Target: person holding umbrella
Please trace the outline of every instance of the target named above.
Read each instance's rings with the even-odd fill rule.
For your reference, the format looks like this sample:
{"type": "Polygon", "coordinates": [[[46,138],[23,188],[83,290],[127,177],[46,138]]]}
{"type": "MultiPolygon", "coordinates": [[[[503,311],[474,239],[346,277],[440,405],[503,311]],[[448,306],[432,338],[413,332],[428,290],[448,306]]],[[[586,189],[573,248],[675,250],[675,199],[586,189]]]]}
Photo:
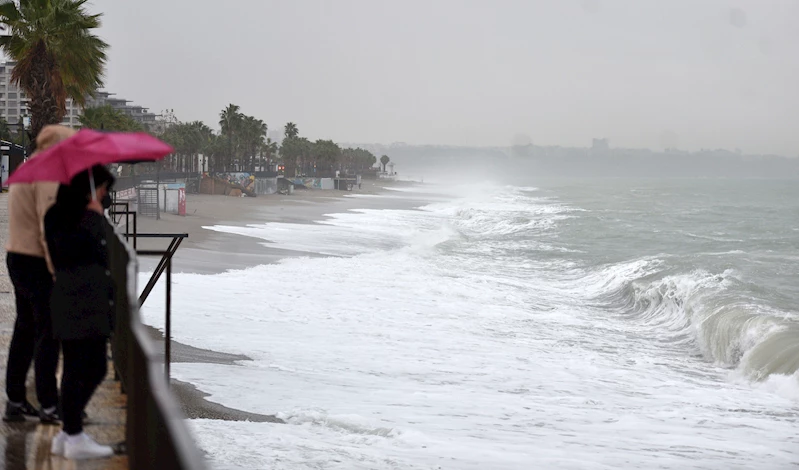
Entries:
{"type": "MultiPolygon", "coordinates": [[[[53,271],[46,246],[43,227],[45,213],[55,201],[58,183],[45,181],[41,182],[10,184],[8,202],[9,222],[9,236],[6,248],[8,271],[13,285],[16,302],[17,315],[7,361],[6,378],[7,403],[3,420],[9,422],[26,421],[26,416],[38,416],[43,424],[55,424],[59,418],[57,410],[58,394],[56,375],[59,351],[59,346],[52,333],[50,307],[50,298],[53,282],[53,271]],[[25,383],[28,371],[34,358],[36,391],[41,408],[38,412],[26,399],[25,383]]],[[[38,158],[40,152],[73,135],[77,132],[64,126],[52,125],[41,129],[36,142],[38,151],[31,155],[32,159],[38,158]]]]}
{"type": "Polygon", "coordinates": [[[109,193],[115,179],[104,166],[98,165],[89,170],[78,173],[69,184],[60,186],[55,206],[48,211],[45,220],[45,233],[56,275],[51,304],[54,334],[61,342],[63,354],[63,372],[61,386],[63,430],[53,439],[52,453],[74,459],[102,458],[114,455],[111,447],[98,444],[83,431],[81,415],[93,394],[107,373],[107,340],[113,330],[114,298],[114,285],[110,276],[104,212],[111,204],[109,193]]]}
{"type": "Polygon", "coordinates": [[[51,301],[52,324],[55,337],[61,341],[64,360],[61,387],[61,397],[63,430],[52,440],[51,453],[76,460],[109,457],[114,453],[112,447],[98,444],[83,431],[81,414],[107,372],[107,341],[114,327],[114,305],[115,289],[109,268],[109,256],[106,237],[108,223],[103,213],[111,204],[110,192],[115,180],[106,165],[119,162],[154,161],[172,152],[172,148],[158,139],[143,133],[106,133],[84,129],[21,166],[9,177],[9,182],[57,181],[61,183],[54,206],[48,211],[44,219],[44,232],[55,272],[55,280],[51,301]]]}

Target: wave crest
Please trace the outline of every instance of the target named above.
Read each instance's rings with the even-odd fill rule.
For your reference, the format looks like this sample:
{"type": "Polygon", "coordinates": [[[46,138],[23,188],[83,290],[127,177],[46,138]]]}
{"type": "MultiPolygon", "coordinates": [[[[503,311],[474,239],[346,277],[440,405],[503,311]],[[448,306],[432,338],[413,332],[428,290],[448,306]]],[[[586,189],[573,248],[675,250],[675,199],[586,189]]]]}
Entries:
{"type": "Polygon", "coordinates": [[[665,275],[662,260],[640,260],[607,267],[588,277],[587,290],[600,305],[612,310],[644,327],[655,330],[660,340],[676,343],[693,343],[705,358],[726,367],[735,368],[751,379],[762,380],[773,374],[795,374],[799,369],[799,325],[784,312],[765,309],[759,301],[745,297],[746,285],[730,270],[718,274],[697,270],[687,273],[665,275]]]}

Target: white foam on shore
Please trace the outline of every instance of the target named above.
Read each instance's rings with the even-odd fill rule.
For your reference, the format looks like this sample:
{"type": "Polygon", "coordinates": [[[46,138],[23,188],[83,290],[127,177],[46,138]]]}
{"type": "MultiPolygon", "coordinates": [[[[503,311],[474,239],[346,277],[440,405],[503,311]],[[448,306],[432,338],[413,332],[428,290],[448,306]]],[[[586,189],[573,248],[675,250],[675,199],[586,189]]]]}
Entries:
{"type": "MultiPolygon", "coordinates": [[[[773,379],[759,388],[730,378],[727,370],[639,336],[640,327],[598,314],[585,301],[620,279],[656,268],[657,260],[633,262],[593,278],[559,261],[496,260],[505,236],[548,233],[575,211],[553,201],[504,192],[484,200],[477,196],[451,204],[432,204],[421,211],[361,211],[335,215],[320,225],[272,224],[214,229],[257,237],[287,249],[320,252],[344,257],[287,259],[278,264],[215,275],[178,274],[174,276],[173,334],[176,340],[195,346],[253,357],[235,366],[184,363],[171,366],[175,378],[195,384],[212,401],[251,412],[280,415],[288,425],[193,420],[192,427],[217,468],[354,469],[360,468],[567,469],[656,468],[784,468],[797,463],[795,421],[790,379],[773,379]]],[[[144,311],[146,322],[163,328],[163,307],[155,302],[144,311]]],[[[150,297],[163,296],[159,285],[150,297]]]]}

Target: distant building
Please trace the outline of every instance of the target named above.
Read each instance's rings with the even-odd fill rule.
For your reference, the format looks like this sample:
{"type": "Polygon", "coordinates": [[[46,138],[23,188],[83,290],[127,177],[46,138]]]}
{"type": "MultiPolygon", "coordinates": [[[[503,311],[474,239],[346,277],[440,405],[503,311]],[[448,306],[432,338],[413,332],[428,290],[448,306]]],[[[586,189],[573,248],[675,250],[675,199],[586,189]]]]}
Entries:
{"type": "MultiPolygon", "coordinates": [[[[11,83],[11,73],[16,62],[5,62],[0,64],[0,117],[4,118],[8,123],[13,125],[18,123],[24,117],[30,115],[29,107],[30,101],[28,96],[17,86],[11,83]]],[[[74,126],[78,124],[77,119],[81,110],[75,110],[71,99],[67,99],[67,112],[64,118],[63,124],[70,126],[74,126]]]]}
{"type": "MultiPolygon", "coordinates": [[[[4,118],[8,123],[13,125],[19,122],[21,118],[30,114],[29,108],[30,99],[18,86],[11,83],[11,73],[16,63],[12,61],[0,62],[0,117],[4,118]]],[[[149,112],[148,108],[130,104],[130,100],[114,97],[113,93],[98,91],[94,97],[89,97],[86,102],[86,107],[98,107],[107,105],[128,115],[151,130],[155,130],[159,125],[164,126],[158,122],[156,114],[149,112]]],[[[66,113],[61,124],[75,128],[80,127],[79,117],[82,113],[83,108],[74,103],[69,97],[66,103],[66,113]]]]}
{"type": "Polygon", "coordinates": [[[605,152],[609,151],[609,142],[607,138],[600,139],[594,138],[592,144],[592,150],[596,152],[605,152]]]}
{"type": "MultiPolygon", "coordinates": [[[[156,114],[149,111],[149,109],[141,106],[129,104],[132,102],[123,98],[115,97],[115,94],[103,91],[97,91],[95,96],[87,99],[86,108],[108,106],[129,116],[137,122],[145,126],[145,128],[155,131],[155,127],[159,125],[156,114]]],[[[79,111],[76,115],[80,115],[79,111]]]]}

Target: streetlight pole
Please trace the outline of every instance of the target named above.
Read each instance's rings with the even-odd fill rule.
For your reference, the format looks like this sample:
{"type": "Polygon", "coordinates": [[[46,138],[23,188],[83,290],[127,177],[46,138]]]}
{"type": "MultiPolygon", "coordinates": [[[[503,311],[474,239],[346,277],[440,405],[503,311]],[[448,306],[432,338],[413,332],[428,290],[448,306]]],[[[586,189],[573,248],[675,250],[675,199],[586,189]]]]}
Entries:
{"type": "Polygon", "coordinates": [[[22,118],[21,116],[22,137],[23,155],[23,159],[27,159],[27,147],[25,143],[25,139],[26,131],[25,132],[26,120],[30,119],[26,112],[23,111],[22,118]]]}

